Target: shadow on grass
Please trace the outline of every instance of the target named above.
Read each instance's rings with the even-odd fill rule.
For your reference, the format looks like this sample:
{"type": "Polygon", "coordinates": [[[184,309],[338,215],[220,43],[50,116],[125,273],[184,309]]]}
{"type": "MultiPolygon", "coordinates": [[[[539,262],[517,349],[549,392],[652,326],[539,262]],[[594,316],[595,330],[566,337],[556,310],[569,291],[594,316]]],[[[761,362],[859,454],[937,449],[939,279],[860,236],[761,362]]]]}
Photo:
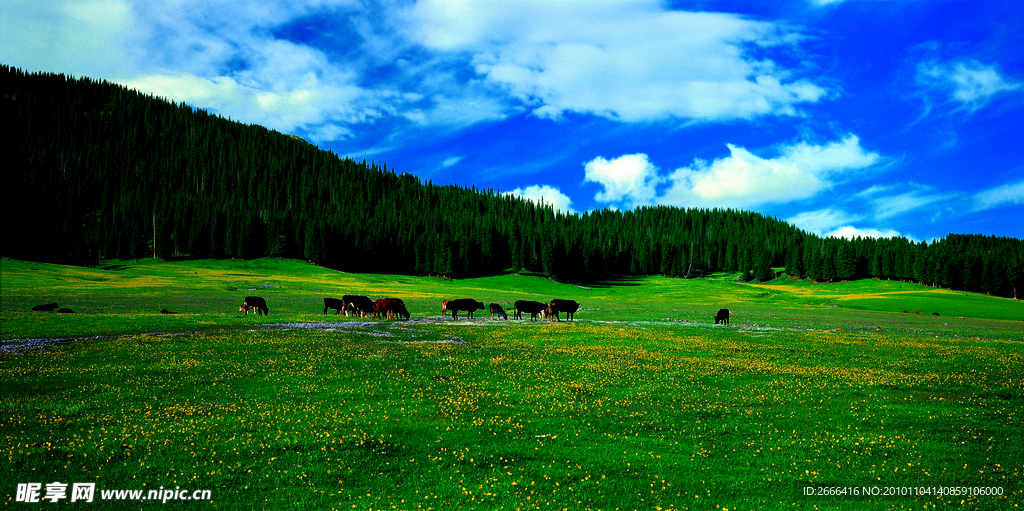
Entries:
{"type": "Polygon", "coordinates": [[[127,269],[131,267],[130,266],[118,264],[114,264],[116,265],[109,265],[100,267],[100,269],[104,270],[117,271],[122,271],[127,269]]]}
{"type": "Polygon", "coordinates": [[[593,282],[585,283],[578,283],[579,287],[592,288],[600,288],[604,289],[614,287],[641,286],[642,284],[643,277],[629,276],[619,276],[615,277],[607,277],[593,282]]]}

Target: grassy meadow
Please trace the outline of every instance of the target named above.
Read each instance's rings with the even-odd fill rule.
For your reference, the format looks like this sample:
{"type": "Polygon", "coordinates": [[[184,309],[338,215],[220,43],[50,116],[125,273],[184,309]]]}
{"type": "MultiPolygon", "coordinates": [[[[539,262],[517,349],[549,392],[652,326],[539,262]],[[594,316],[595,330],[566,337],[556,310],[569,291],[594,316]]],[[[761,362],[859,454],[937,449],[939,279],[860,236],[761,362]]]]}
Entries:
{"type": "Polygon", "coordinates": [[[246,261],[110,261],[101,268],[79,268],[4,259],[0,262],[0,503],[16,507],[19,483],[68,483],[67,505],[96,509],[682,509],[1015,509],[1024,503],[1024,303],[886,280],[820,284],[782,279],[762,284],[739,283],[730,274],[692,281],[651,275],[577,286],[524,274],[451,281],[430,277],[346,274],[291,260],[265,258],[246,261]],[[473,321],[440,317],[440,300],[466,297],[510,307],[515,300],[575,299],[582,304],[574,322],[494,321],[482,310],[473,321]],[[413,317],[407,322],[323,315],[323,296],[403,297],[413,317]],[[102,498],[100,491],[160,489],[211,490],[203,501],[102,498]],[[269,316],[243,316],[237,307],[249,294],[267,298],[269,316]],[[94,503],[69,502],[72,483],[96,483],[94,503]],[[77,314],[31,312],[31,306],[55,301],[77,314]],[[938,495],[962,488],[996,489],[1001,495],[938,495]],[[719,308],[732,310],[730,326],[711,324],[719,308]],[[852,489],[877,488],[878,496],[851,495],[852,489]],[[830,488],[848,488],[847,495],[828,495],[830,488]]]}

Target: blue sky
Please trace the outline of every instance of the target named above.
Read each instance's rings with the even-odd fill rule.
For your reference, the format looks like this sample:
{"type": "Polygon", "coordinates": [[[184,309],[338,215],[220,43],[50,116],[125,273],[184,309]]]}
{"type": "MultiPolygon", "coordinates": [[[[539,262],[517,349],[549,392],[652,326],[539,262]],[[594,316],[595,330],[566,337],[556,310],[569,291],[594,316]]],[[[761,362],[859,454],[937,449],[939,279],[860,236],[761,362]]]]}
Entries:
{"type": "Polygon", "coordinates": [[[7,0],[0,12],[0,62],[21,68],[106,79],[245,122],[297,135],[339,154],[370,160],[439,184],[455,184],[524,195],[571,212],[661,204],[687,207],[748,209],[782,219],[821,235],[903,236],[925,241],[951,233],[975,233],[1024,238],[1024,5],[1018,1],[820,0],[662,2],[643,0],[539,1],[177,0],[117,1],[7,0]]]}

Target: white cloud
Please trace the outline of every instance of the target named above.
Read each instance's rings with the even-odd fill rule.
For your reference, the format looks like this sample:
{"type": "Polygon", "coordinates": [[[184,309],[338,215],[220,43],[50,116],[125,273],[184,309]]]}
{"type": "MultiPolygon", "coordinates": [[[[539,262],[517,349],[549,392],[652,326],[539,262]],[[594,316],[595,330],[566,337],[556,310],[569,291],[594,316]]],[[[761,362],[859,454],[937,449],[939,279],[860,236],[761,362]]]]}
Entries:
{"type": "Polygon", "coordinates": [[[987,66],[975,60],[969,59],[960,61],[943,63],[934,60],[930,60],[919,63],[917,70],[917,83],[942,91],[971,111],[975,111],[983,107],[998,94],[1021,89],[1023,83],[1005,80],[995,66],[987,66]]]}
{"type": "Polygon", "coordinates": [[[781,148],[777,158],[762,158],[743,148],[729,144],[730,156],[716,160],[711,164],[699,159],[688,167],[678,169],[669,176],[670,187],[657,202],[672,205],[690,207],[747,207],[760,204],[789,202],[814,196],[832,186],[832,177],[841,173],[871,166],[881,159],[877,153],[867,152],[861,147],[857,136],[850,134],[841,140],[823,145],[813,145],[803,142],[781,148]]]}
{"type": "Polygon", "coordinates": [[[1024,181],[1020,181],[999,186],[978,193],[973,196],[974,205],[972,210],[977,211],[986,210],[1005,205],[1024,204],[1024,181]]]}
{"type": "Polygon", "coordinates": [[[870,228],[858,228],[846,225],[823,234],[824,237],[829,237],[853,239],[858,237],[863,238],[889,238],[902,237],[898,231],[892,229],[882,230],[870,228]]]}
{"type": "Polygon", "coordinates": [[[408,106],[399,104],[394,106],[400,109],[405,108],[402,116],[421,126],[447,126],[459,128],[482,122],[503,120],[513,109],[503,101],[473,87],[466,87],[460,90],[452,87],[444,93],[438,93],[408,106]]]}
{"type": "Polygon", "coordinates": [[[417,128],[460,128],[529,111],[537,116],[556,119],[571,113],[591,114],[629,122],[677,119],[707,122],[773,115],[798,115],[800,105],[817,102],[827,95],[822,87],[793,73],[802,63],[782,65],[772,58],[783,52],[790,63],[802,35],[788,25],[754,20],[735,14],[670,11],[660,0],[581,2],[511,1],[467,2],[432,0],[403,5],[394,2],[364,3],[353,0],[298,0],[291,2],[208,0],[12,0],[4,4],[0,61],[32,71],[51,71],[105,78],[236,119],[321,141],[351,136],[358,124],[393,118],[417,128]],[[289,36],[286,29],[310,20],[322,22],[317,31],[344,33],[345,48],[289,36]]]}
{"type": "Polygon", "coordinates": [[[915,189],[896,195],[873,198],[869,201],[874,210],[874,219],[879,220],[884,220],[916,210],[935,203],[945,202],[957,196],[955,194],[943,193],[939,194],[931,193],[931,188],[921,185],[915,185],[915,189]]]}
{"type": "Polygon", "coordinates": [[[861,198],[865,198],[870,197],[874,195],[885,193],[894,190],[899,186],[896,185],[873,185],[868,188],[853,195],[856,197],[861,198]]]}
{"type": "Polygon", "coordinates": [[[260,124],[289,134],[302,130],[315,142],[338,139],[350,135],[347,123],[364,122],[384,115],[372,105],[377,101],[370,93],[352,85],[346,85],[344,79],[335,80],[336,85],[324,84],[310,74],[305,82],[298,81],[284,84],[242,84],[235,77],[225,76],[205,78],[189,74],[155,74],[124,81],[124,85],[159,96],[203,107],[242,122],[260,124]],[[360,108],[359,103],[366,103],[367,107],[360,108]]]}
{"type": "Polygon", "coordinates": [[[801,229],[821,235],[823,233],[862,219],[862,217],[851,215],[844,211],[831,208],[826,209],[806,212],[801,213],[785,220],[801,229]]]}
{"type": "Polygon", "coordinates": [[[861,228],[855,227],[851,224],[864,220],[863,216],[850,214],[842,210],[831,208],[820,210],[804,212],[785,220],[802,229],[824,237],[831,237],[853,239],[857,237],[866,238],[889,238],[902,236],[898,231],[891,229],[861,228]]]}
{"type": "Polygon", "coordinates": [[[542,203],[553,207],[556,211],[560,211],[567,214],[576,214],[576,211],[571,208],[571,198],[561,192],[559,188],[546,185],[533,185],[525,188],[517,188],[506,194],[519,196],[536,204],[542,203]]]}
{"type": "Polygon", "coordinates": [[[477,74],[529,106],[538,117],[558,118],[568,112],[592,114],[629,122],[676,118],[706,121],[751,118],[764,115],[795,115],[799,104],[816,102],[825,96],[827,91],[809,81],[798,79],[762,54],[796,43],[801,36],[785,27],[732,14],[668,11],[657,0],[584,2],[425,0],[418,2],[403,15],[409,22],[408,37],[433,51],[468,55],[477,74]]]}
{"type": "Polygon", "coordinates": [[[449,168],[455,165],[461,161],[464,158],[460,156],[453,156],[445,159],[441,164],[441,168],[449,168]]]}
{"type": "Polygon", "coordinates": [[[595,158],[585,164],[585,177],[584,182],[592,182],[601,184],[605,189],[594,196],[596,200],[602,202],[617,202],[624,201],[631,206],[650,203],[656,196],[655,186],[662,180],[658,175],[658,168],[651,163],[646,154],[629,154],[610,160],[600,157],[595,158]]]}
{"type": "Polygon", "coordinates": [[[865,151],[856,135],[848,134],[840,140],[821,145],[815,145],[803,142],[777,148],[778,156],[771,158],[761,157],[742,147],[727,144],[730,154],[711,163],[697,158],[690,166],[677,169],[666,177],[660,176],[658,167],[651,162],[646,154],[630,154],[609,160],[599,157],[585,163],[585,182],[599,183],[605,188],[595,196],[595,200],[606,203],[619,203],[627,208],[648,204],[660,204],[684,207],[748,207],[761,204],[790,202],[815,196],[833,185],[833,180],[850,171],[870,167],[882,159],[877,153],[865,151]],[[660,185],[668,185],[662,193],[658,189],[660,185]]]}
{"type": "Polygon", "coordinates": [[[6,64],[31,70],[92,76],[105,78],[118,75],[125,64],[139,60],[138,41],[132,30],[139,21],[130,2],[117,0],[63,1],[6,0],[0,13],[2,40],[0,47],[0,60],[6,64]]]}
{"type": "Polygon", "coordinates": [[[275,4],[252,1],[160,1],[104,0],[37,2],[16,0],[3,11],[5,42],[0,46],[4,62],[27,69],[71,73],[110,80],[175,101],[183,101],[245,123],[257,123],[288,133],[298,132],[314,141],[331,140],[351,135],[350,124],[376,119],[389,112],[392,99],[402,97],[385,90],[363,90],[354,71],[333,64],[322,51],[310,46],[273,37],[272,28],[318,9],[335,8],[350,1],[313,0],[275,4]],[[7,37],[15,29],[17,37],[7,37]]]}

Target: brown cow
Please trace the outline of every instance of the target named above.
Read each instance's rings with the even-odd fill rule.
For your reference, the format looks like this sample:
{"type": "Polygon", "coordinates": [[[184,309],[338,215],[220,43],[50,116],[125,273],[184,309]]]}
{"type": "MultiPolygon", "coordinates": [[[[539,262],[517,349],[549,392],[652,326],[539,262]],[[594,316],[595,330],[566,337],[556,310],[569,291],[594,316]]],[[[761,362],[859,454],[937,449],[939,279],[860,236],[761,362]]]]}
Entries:
{"type": "Polygon", "coordinates": [[[375,301],[374,318],[380,317],[382,316],[387,319],[392,319],[392,315],[401,316],[406,320],[410,319],[410,314],[407,310],[404,303],[401,299],[388,298],[384,299],[379,299],[375,301]]]}
{"type": "Polygon", "coordinates": [[[494,303],[489,304],[490,316],[493,318],[496,313],[501,319],[507,320],[508,318],[507,314],[501,306],[500,304],[494,303]]]}

